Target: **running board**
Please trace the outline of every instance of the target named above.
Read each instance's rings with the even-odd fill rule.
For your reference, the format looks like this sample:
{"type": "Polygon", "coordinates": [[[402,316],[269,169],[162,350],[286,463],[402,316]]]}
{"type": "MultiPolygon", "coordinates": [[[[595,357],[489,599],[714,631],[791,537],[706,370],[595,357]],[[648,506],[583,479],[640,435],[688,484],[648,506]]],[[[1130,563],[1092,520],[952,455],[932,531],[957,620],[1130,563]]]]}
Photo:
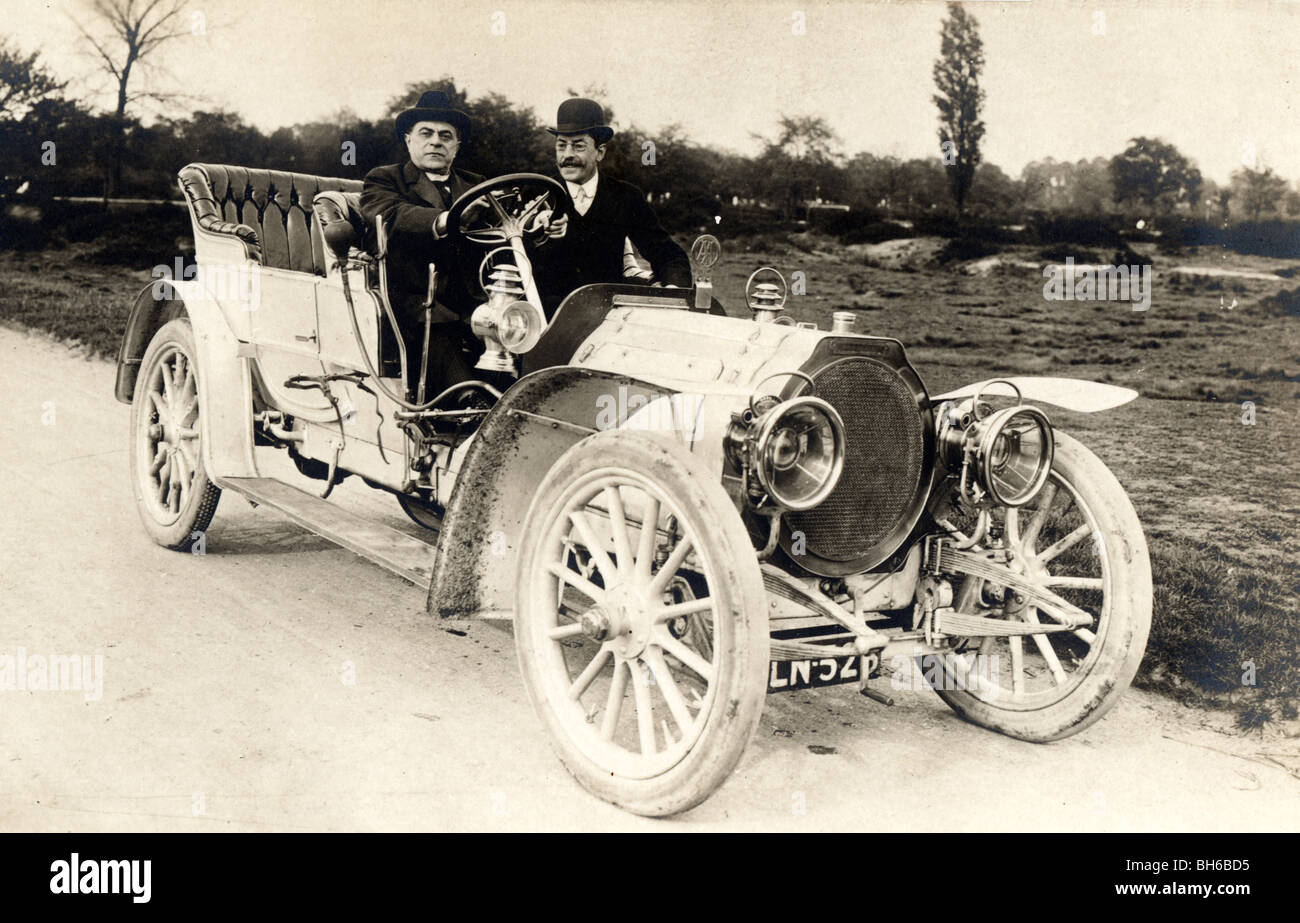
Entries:
{"type": "Polygon", "coordinates": [[[428,588],[432,580],[434,547],[390,527],[366,518],[274,478],[223,478],[219,484],[242,495],[254,503],[267,506],[314,533],[368,559],[395,574],[421,587],[428,588]]]}

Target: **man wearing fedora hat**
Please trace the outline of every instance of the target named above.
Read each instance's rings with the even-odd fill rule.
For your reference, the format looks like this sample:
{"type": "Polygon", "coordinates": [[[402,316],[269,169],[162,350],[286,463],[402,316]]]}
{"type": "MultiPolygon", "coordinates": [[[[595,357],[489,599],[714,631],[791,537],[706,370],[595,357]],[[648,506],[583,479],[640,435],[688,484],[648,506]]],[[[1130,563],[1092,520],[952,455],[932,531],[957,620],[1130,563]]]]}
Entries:
{"type": "Polygon", "coordinates": [[[476,377],[462,351],[462,344],[481,347],[481,343],[470,333],[465,320],[477,304],[465,280],[475,267],[462,266],[450,241],[443,239],[448,207],[467,190],[484,180],[482,176],[453,167],[457,153],[472,128],[468,115],[454,108],[444,92],[424,92],[415,106],[398,114],[395,128],[406,144],[408,156],[406,162],[374,168],[366,175],[360,201],[363,215],[372,226],[382,217],[387,231],[389,295],[405,342],[408,359],[408,387],[413,390],[419,378],[419,357],[423,349],[424,311],[430,262],[439,269],[430,339],[426,397],[435,395],[447,386],[476,377]]]}
{"type": "Polygon", "coordinates": [[[692,284],[689,261],[685,253],[662,228],[639,188],[601,174],[598,166],[615,131],[606,122],[603,108],[593,100],[574,97],[563,101],[558,108],[555,127],[546,130],[555,137],[556,164],[572,201],[572,215],[553,221],[547,231],[553,242],[534,261],[540,293],[549,313],[573,290],[589,283],[625,282],[625,252],[629,240],[650,264],[658,283],[686,287],[692,284]]]}

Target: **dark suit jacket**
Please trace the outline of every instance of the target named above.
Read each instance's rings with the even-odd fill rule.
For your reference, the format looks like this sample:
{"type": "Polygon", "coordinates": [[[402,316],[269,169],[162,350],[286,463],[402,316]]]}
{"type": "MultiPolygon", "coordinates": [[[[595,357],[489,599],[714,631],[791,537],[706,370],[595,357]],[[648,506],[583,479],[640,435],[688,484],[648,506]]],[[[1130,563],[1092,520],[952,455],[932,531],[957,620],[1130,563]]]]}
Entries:
{"type": "Polygon", "coordinates": [[[477,263],[472,264],[474,247],[462,247],[459,255],[448,239],[435,241],[432,230],[435,219],[466,191],[484,180],[480,175],[453,168],[449,180],[449,194],[445,194],[409,160],[404,163],[377,167],[366,175],[361,196],[361,211],[371,226],[382,215],[388,234],[388,276],[390,297],[399,321],[405,325],[424,323],[422,303],[427,293],[427,267],[431,262],[436,265],[439,275],[433,319],[435,323],[453,321],[467,316],[482,298],[472,294],[477,263]]]}
{"type": "Polygon", "coordinates": [[[574,288],[593,283],[623,282],[624,239],[629,237],[645,259],[649,261],[659,282],[686,287],[693,285],[689,262],[685,253],[662,228],[639,188],[601,173],[595,196],[586,214],[571,213],[565,238],[548,242],[537,250],[534,260],[539,291],[548,310],[553,310],[574,288]]]}

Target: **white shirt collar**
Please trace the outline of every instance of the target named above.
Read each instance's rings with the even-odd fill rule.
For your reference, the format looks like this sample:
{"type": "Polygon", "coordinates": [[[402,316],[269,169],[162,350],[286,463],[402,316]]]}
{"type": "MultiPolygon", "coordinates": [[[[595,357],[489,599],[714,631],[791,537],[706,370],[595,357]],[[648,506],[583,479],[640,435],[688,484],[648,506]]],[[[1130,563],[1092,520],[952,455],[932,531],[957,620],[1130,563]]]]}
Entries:
{"type": "Polygon", "coordinates": [[[570,182],[566,180],[566,185],[571,197],[576,200],[578,191],[580,187],[586,194],[589,201],[594,200],[599,178],[599,171],[597,170],[588,181],[580,185],[570,182]]]}

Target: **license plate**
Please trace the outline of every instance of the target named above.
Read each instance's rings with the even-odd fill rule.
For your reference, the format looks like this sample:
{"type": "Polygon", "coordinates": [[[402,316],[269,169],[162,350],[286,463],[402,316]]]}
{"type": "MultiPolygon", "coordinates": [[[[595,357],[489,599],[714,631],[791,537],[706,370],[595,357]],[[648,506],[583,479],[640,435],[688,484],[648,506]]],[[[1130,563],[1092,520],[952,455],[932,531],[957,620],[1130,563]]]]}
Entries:
{"type": "MultiPolygon", "coordinates": [[[[791,691],[808,688],[838,685],[859,681],[861,658],[856,654],[815,660],[791,661],[771,661],[767,687],[769,693],[791,691]]],[[[879,653],[873,652],[866,655],[866,667],[869,678],[879,676],[881,663],[879,653]]]]}

